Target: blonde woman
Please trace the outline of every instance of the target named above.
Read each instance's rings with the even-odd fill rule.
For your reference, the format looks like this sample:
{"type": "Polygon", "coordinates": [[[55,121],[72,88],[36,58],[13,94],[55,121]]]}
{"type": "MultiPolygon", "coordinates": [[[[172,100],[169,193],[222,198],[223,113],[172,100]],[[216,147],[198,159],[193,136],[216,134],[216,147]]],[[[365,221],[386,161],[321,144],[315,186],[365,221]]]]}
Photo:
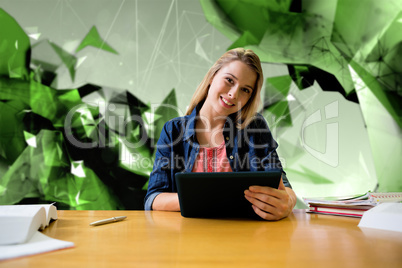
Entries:
{"type": "Polygon", "coordinates": [[[259,57],[251,50],[246,50],[241,47],[228,51],[220,57],[207,73],[195,92],[185,116],[173,119],[166,123],[158,140],[156,156],[153,170],[150,176],[148,190],[145,199],[145,210],[180,211],[175,178],[176,172],[223,172],[260,171],[280,168],[282,172],[282,178],[278,189],[268,187],[252,186],[245,192],[245,197],[250,203],[257,215],[266,220],[279,220],[289,215],[296,203],[296,197],[286,177],[276,152],[277,144],[274,140],[264,118],[257,112],[260,102],[260,94],[263,81],[263,74],[259,57]]]}

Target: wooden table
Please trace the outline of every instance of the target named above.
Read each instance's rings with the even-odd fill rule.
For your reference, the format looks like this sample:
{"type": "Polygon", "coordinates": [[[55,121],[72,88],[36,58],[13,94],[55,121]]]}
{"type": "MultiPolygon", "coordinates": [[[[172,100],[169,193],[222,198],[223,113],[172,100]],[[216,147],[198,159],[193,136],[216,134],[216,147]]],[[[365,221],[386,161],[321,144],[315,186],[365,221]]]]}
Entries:
{"type": "Polygon", "coordinates": [[[48,253],[0,262],[0,267],[327,267],[383,267],[402,267],[402,233],[369,229],[361,229],[357,226],[359,218],[310,214],[306,213],[302,210],[295,210],[288,218],[275,222],[271,222],[235,219],[203,219],[183,218],[180,213],[170,212],[126,211],[58,211],[59,219],[51,224],[43,233],[54,238],[75,242],[75,247],[48,253]],[[128,218],[123,221],[95,227],[89,226],[90,222],[124,214],[128,218]]]}

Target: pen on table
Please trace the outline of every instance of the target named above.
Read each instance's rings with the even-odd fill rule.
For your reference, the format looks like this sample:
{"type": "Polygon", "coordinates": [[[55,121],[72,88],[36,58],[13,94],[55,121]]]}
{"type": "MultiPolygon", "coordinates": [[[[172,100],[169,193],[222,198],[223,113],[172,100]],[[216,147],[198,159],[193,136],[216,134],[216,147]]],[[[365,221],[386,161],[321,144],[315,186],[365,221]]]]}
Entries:
{"type": "Polygon", "coordinates": [[[125,216],[117,216],[119,217],[114,217],[107,219],[105,219],[93,222],[88,225],[93,226],[100,225],[110,223],[124,220],[127,217],[125,216]]]}

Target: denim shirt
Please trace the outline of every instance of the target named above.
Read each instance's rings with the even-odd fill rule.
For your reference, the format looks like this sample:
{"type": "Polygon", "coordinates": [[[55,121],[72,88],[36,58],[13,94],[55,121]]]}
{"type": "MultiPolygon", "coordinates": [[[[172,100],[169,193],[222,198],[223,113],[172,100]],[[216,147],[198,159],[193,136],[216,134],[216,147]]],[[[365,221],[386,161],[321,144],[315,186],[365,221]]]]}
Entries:
{"type": "MultiPolygon", "coordinates": [[[[148,189],[145,199],[145,210],[152,210],[152,204],[156,196],[161,193],[168,192],[177,192],[175,180],[175,174],[178,172],[191,172],[200,149],[200,146],[196,138],[195,124],[197,119],[197,115],[202,105],[201,103],[187,116],[175,118],[167,122],[164,126],[157,144],[157,148],[153,170],[150,175],[148,189]]],[[[284,185],[291,188],[276,151],[278,145],[273,138],[266,122],[262,115],[257,114],[252,122],[245,128],[241,130],[236,128],[234,113],[227,118],[223,131],[225,142],[227,156],[233,172],[246,171],[266,171],[279,168],[282,172],[282,177],[284,185]]]]}

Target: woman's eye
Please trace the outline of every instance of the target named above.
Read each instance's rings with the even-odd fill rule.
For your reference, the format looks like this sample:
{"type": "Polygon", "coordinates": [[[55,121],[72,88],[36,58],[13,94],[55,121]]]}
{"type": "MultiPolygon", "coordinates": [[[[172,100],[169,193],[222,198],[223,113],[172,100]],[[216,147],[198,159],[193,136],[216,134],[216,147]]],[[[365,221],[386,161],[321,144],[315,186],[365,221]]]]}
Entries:
{"type": "Polygon", "coordinates": [[[243,91],[247,93],[250,93],[250,90],[246,88],[243,88],[243,91]]]}
{"type": "Polygon", "coordinates": [[[233,83],[233,79],[229,78],[226,78],[227,81],[232,84],[233,83]]]}

